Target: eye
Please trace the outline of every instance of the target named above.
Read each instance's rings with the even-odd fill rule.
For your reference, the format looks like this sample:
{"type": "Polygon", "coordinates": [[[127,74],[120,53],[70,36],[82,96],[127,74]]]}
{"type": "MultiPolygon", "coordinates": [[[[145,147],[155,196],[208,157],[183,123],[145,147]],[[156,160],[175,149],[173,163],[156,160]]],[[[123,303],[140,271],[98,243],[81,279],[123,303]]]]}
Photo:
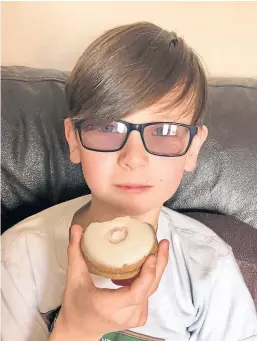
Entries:
{"type": "Polygon", "coordinates": [[[153,135],[158,136],[176,136],[177,134],[177,126],[175,125],[165,124],[158,127],[153,131],[153,135]]]}
{"type": "Polygon", "coordinates": [[[95,131],[102,132],[113,132],[115,130],[115,126],[111,124],[106,124],[104,125],[88,125],[82,126],[84,132],[91,132],[95,131]]]}
{"type": "Polygon", "coordinates": [[[94,133],[92,132],[103,133],[119,133],[123,134],[126,133],[127,130],[126,125],[125,125],[121,122],[114,122],[116,121],[108,123],[102,124],[83,124],[81,128],[81,129],[84,133],[89,132],[94,133]]]}
{"type": "Polygon", "coordinates": [[[153,131],[153,135],[160,136],[164,135],[163,134],[163,127],[159,127],[157,128],[153,131]]]}
{"type": "Polygon", "coordinates": [[[106,124],[101,126],[101,130],[104,132],[113,132],[117,131],[116,127],[114,125],[110,124],[106,124]]]}

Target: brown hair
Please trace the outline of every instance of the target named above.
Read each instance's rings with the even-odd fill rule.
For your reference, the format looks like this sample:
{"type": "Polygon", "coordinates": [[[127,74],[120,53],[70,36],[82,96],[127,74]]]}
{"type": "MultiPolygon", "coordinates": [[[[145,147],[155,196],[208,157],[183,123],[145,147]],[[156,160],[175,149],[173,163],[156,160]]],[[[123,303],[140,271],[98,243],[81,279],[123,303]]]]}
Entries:
{"type": "Polygon", "coordinates": [[[198,124],[201,120],[207,99],[207,81],[203,67],[199,59],[192,49],[187,46],[183,39],[178,37],[174,32],[168,32],[153,24],[146,22],[141,22],[111,29],[98,38],[87,48],[78,61],[69,78],[67,85],[67,98],[72,119],[85,120],[90,124],[95,124],[119,120],[127,114],[160,102],[162,109],[168,110],[184,101],[188,101],[187,112],[192,114],[192,123],[198,124]]]}

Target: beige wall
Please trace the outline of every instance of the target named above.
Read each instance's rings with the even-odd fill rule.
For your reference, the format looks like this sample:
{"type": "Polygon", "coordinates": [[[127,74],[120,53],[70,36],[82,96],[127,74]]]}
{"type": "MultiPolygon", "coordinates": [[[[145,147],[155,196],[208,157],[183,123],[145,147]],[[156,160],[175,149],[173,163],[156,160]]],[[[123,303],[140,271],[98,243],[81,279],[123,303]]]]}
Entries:
{"type": "Polygon", "coordinates": [[[65,70],[70,70],[87,45],[98,35],[108,28],[121,24],[144,20],[151,21],[169,30],[176,30],[200,54],[211,75],[257,77],[257,2],[105,2],[3,2],[2,7],[2,64],[7,65],[11,64],[53,68],[65,70]]]}

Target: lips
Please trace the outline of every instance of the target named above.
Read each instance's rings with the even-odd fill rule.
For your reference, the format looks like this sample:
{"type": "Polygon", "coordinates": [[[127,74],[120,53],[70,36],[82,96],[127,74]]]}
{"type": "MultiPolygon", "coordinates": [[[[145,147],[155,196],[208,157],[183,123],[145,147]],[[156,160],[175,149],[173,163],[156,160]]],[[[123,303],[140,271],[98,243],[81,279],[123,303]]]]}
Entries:
{"type": "Polygon", "coordinates": [[[136,184],[118,184],[114,186],[119,187],[125,187],[138,188],[151,187],[150,185],[136,184]]]}
{"type": "Polygon", "coordinates": [[[149,185],[137,184],[119,184],[115,185],[116,188],[123,191],[137,193],[146,191],[152,188],[153,187],[149,185]]]}

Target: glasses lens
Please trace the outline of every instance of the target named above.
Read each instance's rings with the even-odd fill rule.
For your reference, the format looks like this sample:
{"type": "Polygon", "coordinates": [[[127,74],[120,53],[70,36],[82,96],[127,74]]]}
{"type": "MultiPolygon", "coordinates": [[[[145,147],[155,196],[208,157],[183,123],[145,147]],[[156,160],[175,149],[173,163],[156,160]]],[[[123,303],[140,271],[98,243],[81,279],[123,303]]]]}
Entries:
{"type": "Polygon", "coordinates": [[[178,155],[183,154],[186,150],[188,146],[190,139],[190,132],[189,128],[182,126],[174,124],[166,123],[162,123],[160,124],[156,124],[145,127],[144,132],[144,138],[146,146],[149,151],[157,154],[172,155],[178,155]]]}
{"type": "Polygon", "coordinates": [[[122,145],[126,137],[127,129],[126,125],[120,122],[113,122],[100,125],[95,125],[81,124],[81,140],[84,147],[100,151],[113,151],[119,149],[122,145]]]}

